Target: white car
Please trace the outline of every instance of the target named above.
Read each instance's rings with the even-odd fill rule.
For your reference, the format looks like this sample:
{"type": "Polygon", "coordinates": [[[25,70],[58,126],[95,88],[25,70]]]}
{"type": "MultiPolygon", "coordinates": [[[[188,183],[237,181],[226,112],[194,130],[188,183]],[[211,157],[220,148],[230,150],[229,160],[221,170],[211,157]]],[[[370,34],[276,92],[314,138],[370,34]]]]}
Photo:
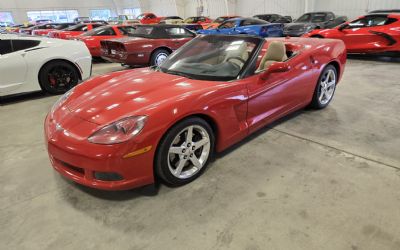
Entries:
{"type": "Polygon", "coordinates": [[[75,85],[91,76],[92,60],[90,53],[85,44],[81,42],[41,37],[37,37],[6,34],[0,34],[0,97],[10,95],[39,90],[45,91],[51,94],[58,94],[63,93],[75,86],[75,85]]]}

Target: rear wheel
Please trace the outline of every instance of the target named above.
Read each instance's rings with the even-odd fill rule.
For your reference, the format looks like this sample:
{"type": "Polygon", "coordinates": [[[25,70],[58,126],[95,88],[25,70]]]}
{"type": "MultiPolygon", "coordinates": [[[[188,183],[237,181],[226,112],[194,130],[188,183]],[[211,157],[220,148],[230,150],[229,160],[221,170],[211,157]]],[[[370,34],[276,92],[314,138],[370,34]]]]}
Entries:
{"type": "Polygon", "coordinates": [[[321,109],[325,108],[329,104],[333,97],[338,79],[337,72],[336,68],[333,65],[329,65],[325,67],[320,76],[316,87],[314,93],[312,101],[310,106],[313,108],[317,109],[321,109]]]}
{"type": "Polygon", "coordinates": [[[60,94],[64,93],[75,86],[79,83],[79,73],[77,69],[69,63],[61,61],[54,61],[56,62],[51,62],[43,66],[44,67],[40,70],[39,77],[39,81],[41,86],[43,90],[51,94],[60,94]]]}
{"type": "Polygon", "coordinates": [[[214,148],[214,134],[209,124],[201,118],[194,117],[185,120],[177,124],[170,129],[161,141],[156,155],[155,166],[156,175],[168,184],[174,186],[180,186],[188,183],[200,176],[208,164],[212,155],[214,148]]]}
{"type": "Polygon", "coordinates": [[[167,59],[170,54],[170,52],[164,49],[158,49],[152,54],[150,62],[151,67],[152,66],[159,66],[167,59]]]}

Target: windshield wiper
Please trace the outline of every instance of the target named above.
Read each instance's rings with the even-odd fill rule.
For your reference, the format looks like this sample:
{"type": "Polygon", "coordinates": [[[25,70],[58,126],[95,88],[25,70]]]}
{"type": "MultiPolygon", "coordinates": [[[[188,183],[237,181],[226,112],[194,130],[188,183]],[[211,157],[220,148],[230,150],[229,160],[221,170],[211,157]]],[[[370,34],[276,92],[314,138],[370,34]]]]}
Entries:
{"type": "Polygon", "coordinates": [[[175,75],[181,76],[186,78],[193,79],[192,77],[191,77],[187,74],[181,72],[175,71],[167,70],[162,72],[165,73],[175,75]]]}

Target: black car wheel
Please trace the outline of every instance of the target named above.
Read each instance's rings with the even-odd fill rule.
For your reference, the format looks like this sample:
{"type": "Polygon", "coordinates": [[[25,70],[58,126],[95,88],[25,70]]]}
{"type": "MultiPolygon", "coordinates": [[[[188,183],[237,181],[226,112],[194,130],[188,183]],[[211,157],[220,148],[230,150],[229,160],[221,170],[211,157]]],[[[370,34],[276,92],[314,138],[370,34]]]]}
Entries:
{"type": "Polygon", "coordinates": [[[40,71],[39,76],[39,81],[41,86],[43,90],[51,94],[60,94],[64,93],[75,86],[79,83],[80,77],[78,70],[75,67],[68,63],[63,61],[55,61],[44,65],[40,71]]]}

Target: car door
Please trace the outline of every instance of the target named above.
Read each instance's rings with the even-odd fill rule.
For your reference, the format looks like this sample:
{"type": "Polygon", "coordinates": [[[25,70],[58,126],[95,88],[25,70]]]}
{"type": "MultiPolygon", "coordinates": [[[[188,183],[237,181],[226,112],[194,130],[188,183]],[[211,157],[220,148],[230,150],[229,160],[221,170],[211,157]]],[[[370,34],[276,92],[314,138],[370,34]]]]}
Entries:
{"type": "Polygon", "coordinates": [[[385,33],[384,27],[397,20],[395,19],[391,19],[386,16],[388,15],[373,15],[360,18],[346,25],[340,30],[343,34],[343,39],[349,52],[363,52],[368,51],[381,50],[386,47],[392,45],[392,43],[397,41],[390,40],[392,38],[385,33]]]}
{"type": "Polygon", "coordinates": [[[247,120],[250,132],[252,132],[281,117],[301,107],[305,106],[314,87],[316,82],[312,74],[309,73],[312,68],[311,60],[303,55],[300,49],[294,56],[285,61],[288,67],[287,71],[283,72],[270,73],[263,79],[262,75],[264,71],[258,72],[250,79],[247,85],[249,97],[248,98],[248,113],[247,120]]]}
{"type": "Polygon", "coordinates": [[[20,50],[18,51],[14,51],[13,46],[13,41],[10,39],[0,40],[0,93],[1,95],[9,93],[14,91],[24,84],[26,80],[27,65],[24,58],[25,52],[20,50]]]}

